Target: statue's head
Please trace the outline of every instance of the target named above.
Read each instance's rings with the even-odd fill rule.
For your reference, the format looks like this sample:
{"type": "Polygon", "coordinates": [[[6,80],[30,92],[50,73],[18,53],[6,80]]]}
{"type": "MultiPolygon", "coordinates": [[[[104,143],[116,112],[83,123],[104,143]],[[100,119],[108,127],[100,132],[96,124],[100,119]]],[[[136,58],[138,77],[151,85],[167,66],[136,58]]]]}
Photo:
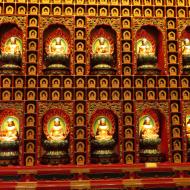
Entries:
{"type": "Polygon", "coordinates": [[[8,127],[12,126],[16,126],[15,125],[14,121],[10,118],[9,120],[8,118],[8,127]]]}
{"type": "Polygon", "coordinates": [[[189,45],[189,39],[187,38],[185,39],[184,40],[185,45],[189,45]]]}
{"type": "Polygon", "coordinates": [[[150,125],[150,118],[148,117],[146,117],[144,121],[143,125],[150,125]]]}
{"type": "Polygon", "coordinates": [[[106,38],[100,37],[99,39],[100,45],[104,45],[105,39],[106,38]]]}
{"type": "Polygon", "coordinates": [[[106,125],[106,119],[105,118],[101,118],[100,121],[100,125],[106,125]]]}
{"type": "Polygon", "coordinates": [[[55,126],[59,126],[60,125],[60,121],[59,118],[55,118],[54,123],[55,126]]]}
{"type": "Polygon", "coordinates": [[[58,37],[56,39],[56,45],[61,45],[61,39],[62,38],[58,37]]]}
{"type": "Polygon", "coordinates": [[[11,44],[15,44],[16,42],[16,38],[15,37],[11,37],[10,41],[11,39],[11,44]]]}
{"type": "Polygon", "coordinates": [[[145,45],[147,43],[147,39],[145,38],[143,38],[142,41],[142,45],[145,45]]]}

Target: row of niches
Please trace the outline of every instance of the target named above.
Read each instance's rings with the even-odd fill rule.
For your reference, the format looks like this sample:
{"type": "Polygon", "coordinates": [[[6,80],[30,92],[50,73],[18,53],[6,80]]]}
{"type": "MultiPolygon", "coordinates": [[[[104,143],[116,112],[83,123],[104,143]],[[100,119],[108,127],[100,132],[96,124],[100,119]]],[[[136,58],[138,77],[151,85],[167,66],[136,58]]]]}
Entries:
{"type": "MultiPolygon", "coordinates": [[[[165,5],[170,6],[176,6],[174,5],[181,6],[186,6],[190,5],[190,1],[188,0],[176,0],[178,1],[172,0],[165,0],[167,1],[161,0],[137,0],[133,1],[127,0],[110,0],[112,1],[106,0],[19,0],[16,2],[21,3],[27,3],[25,2],[32,3],[53,3],[58,4],[56,3],[71,4],[104,4],[119,5],[120,3],[123,5],[132,5],[139,6],[143,5],[148,6],[154,5],[159,6],[165,5]]],[[[10,3],[14,3],[14,0],[1,0],[0,2],[10,3]]]]}
{"type": "Polygon", "coordinates": [[[4,101],[8,101],[13,100],[20,101],[24,100],[33,101],[39,100],[44,101],[52,100],[57,101],[61,100],[68,101],[80,101],[87,100],[94,101],[98,100],[105,101],[111,100],[120,101],[137,100],[141,101],[150,100],[164,100],[162,101],[169,100],[180,100],[178,99],[186,100],[190,100],[190,94],[189,90],[183,90],[181,93],[177,90],[170,90],[170,91],[166,89],[154,90],[156,89],[145,90],[141,89],[141,90],[129,90],[125,90],[122,92],[119,90],[97,90],[99,89],[93,90],[89,89],[87,92],[82,90],[77,90],[74,94],[72,90],[60,90],[53,89],[49,91],[44,89],[39,89],[37,94],[36,92],[32,90],[28,90],[25,95],[24,91],[20,90],[16,90],[16,89],[12,91],[7,89],[3,89],[5,90],[1,90],[0,99],[4,101]]]}
{"type": "Polygon", "coordinates": [[[21,88],[25,87],[30,88],[51,88],[72,89],[83,88],[87,89],[96,88],[133,88],[145,88],[143,89],[150,88],[189,88],[190,78],[185,76],[169,76],[171,77],[165,76],[132,76],[128,77],[126,76],[120,77],[110,76],[87,76],[81,77],[77,76],[73,77],[69,76],[62,77],[54,76],[49,77],[47,76],[29,77],[15,76],[16,77],[10,76],[0,76],[0,88],[21,88]]]}
{"type": "MultiPolygon", "coordinates": [[[[103,109],[95,111],[88,122],[88,133],[86,133],[85,122],[86,122],[84,116],[80,115],[76,117],[76,122],[77,126],[71,132],[72,125],[70,121],[70,117],[62,110],[57,109],[48,111],[43,115],[42,124],[39,128],[41,136],[41,146],[38,146],[38,152],[41,152],[42,160],[42,164],[55,164],[54,159],[55,159],[61,164],[69,163],[69,153],[71,144],[69,138],[74,138],[74,142],[73,153],[86,153],[87,151],[91,153],[91,163],[102,163],[108,157],[107,163],[115,163],[119,161],[118,156],[119,151],[118,138],[123,138],[123,146],[124,154],[127,153],[135,152],[135,143],[133,127],[132,125],[134,120],[133,116],[127,114],[124,118],[125,127],[123,127],[123,134],[119,137],[118,128],[122,126],[118,126],[118,119],[111,110],[103,109]],[[89,144],[88,149],[86,146],[86,139],[89,139],[89,144]],[[105,158],[102,161],[101,157],[105,158]],[[88,150],[90,147],[91,151],[88,150]]],[[[171,117],[173,128],[172,134],[176,137],[172,139],[172,146],[169,145],[166,147],[163,139],[168,139],[167,132],[167,121],[166,116],[157,110],[146,110],[146,108],[138,119],[139,123],[135,127],[138,132],[139,144],[140,161],[143,162],[151,161],[158,162],[162,162],[167,160],[166,156],[169,149],[176,151],[181,151],[182,149],[181,135],[180,122],[180,114],[173,114],[171,117]]],[[[14,151],[14,159],[18,158],[18,154],[19,140],[21,140],[21,127],[20,120],[15,116],[4,115],[2,119],[0,145],[1,152],[5,152],[4,147],[10,147],[6,150],[6,154],[13,156],[11,153],[14,151]]],[[[25,154],[31,154],[35,152],[35,143],[33,140],[37,140],[37,135],[33,125],[29,127],[28,122],[25,132],[25,144],[24,149],[25,154]]],[[[189,139],[189,115],[187,115],[185,122],[185,138],[189,139]]],[[[29,116],[26,118],[31,120],[33,116],[29,116]]]]}
{"type": "Polygon", "coordinates": [[[115,17],[119,16],[128,17],[130,16],[139,17],[143,16],[148,17],[160,17],[160,18],[164,16],[169,17],[175,17],[184,18],[190,15],[190,9],[182,8],[184,7],[178,7],[176,11],[175,8],[168,7],[167,6],[166,11],[164,7],[152,8],[154,7],[133,7],[125,8],[125,7],[120,10],[120,7],[115,6],[111,7],[105,5],[103,6],[100,5],[99,7],[95,6],[88,6],[87,8],[84,6],[80,6],[76,7],[68,5],[63,6],[65,7],[59,6],[53,6],[52,8],[48,6],[44,5],[43,4],[39,10],[37,6],[30,6],[28,12],[27,10],[25,6],[22,6],[18,5],[18,7],[14,8],[15,7],[11,5],[1,6],[0,4],[0,14],[4,14],[13,15],[11,14],[25,15],[27,12],[31,15],[39,15],[37,14],[46,15],[67,16],[74,16],[72,15],[81,16],[111,16],[115,17]]]}

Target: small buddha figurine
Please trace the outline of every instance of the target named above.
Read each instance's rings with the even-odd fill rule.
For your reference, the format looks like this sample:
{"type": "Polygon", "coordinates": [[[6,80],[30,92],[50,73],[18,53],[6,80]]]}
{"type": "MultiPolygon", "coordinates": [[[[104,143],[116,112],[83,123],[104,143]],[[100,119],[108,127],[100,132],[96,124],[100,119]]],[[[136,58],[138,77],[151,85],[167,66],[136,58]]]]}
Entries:
{"type": "Polygon", "coordinates": [[[148,117],[146,117],[143,124],[141,131],[142,131],[142,138],[145,139],[155,139],[159,138],[159,136],[155,131],[154,127],[150,122],[150,118],[148,117]]]}
{"type": "Polygon", "coordinates": [[[145,37],[142,41],[142,44],[139,48],[138,55],[141,56],[151,55],[154,53],[150,50],[152,49],[148,46],[147,41],[147,40],[145,37]]]}
{"type": "Polygon", "coordinates": [[[19,46],[16,42],[16,38],[15,37],[11,37],[10,40],[10,44],[5,46],[5,49],[4,53],[9,54],[14,56],[18,56],[21,55],[21,51],[19,46]]]}
{"type": "Polygon", "coordinates": [[[96,53],[99,54],[108,54],[109,53],[108,46],[107,46],[105,38],[101,37],[99,39],[99,44],[96,48],[96,53]]]}
{"type": "Polygon", "coordinates": [[[99,122],[99,124],[97,128],[95,139],[98,140],[110,140],[112,139],[112,135],[109,134],[109,127],[106,123],[106,122],[105,118],[101,118],[98,122],[99,122]]]}
{"type": "Polygon", "coordinates": [[[189,55],[190,53],[190,43],[189,39],[184,39],[184,47],[182,53],[182,55],[189,55]]]}
{"type": "Polygon", "coordinates": [[[12,119],[8,119],[7,123],[7,127],[5,132],[5,136],[0,137],[0,140],[3,141],[16,141],[18,138],[17,134],[17,130],[14,122],[12,119]]]}
{"type": "Polygon", "coordinates": [[[51,54],[54,55],[60,55],[64,54],[64,50],[65,52],[63,44],[61,42],[61,38],[57,37],[56,39],[55,37],[55,44],[52,44],[51,47],[51,54]]]}
{"type": "Polygon", "coordinates": [[[187,137],[190,138],[190,119],[188,119],[186,126],[187,137]]]}
{"type": "Polygon", "coordinates": [[[55,118],[53,127],[52,127],[50,131],[50,135],[48,136],[48,140],[50,140],[61,141],[65,139],[66,137],[63,131],[63,127],[61,125],[60,120],[59,118],[55,118]]]}

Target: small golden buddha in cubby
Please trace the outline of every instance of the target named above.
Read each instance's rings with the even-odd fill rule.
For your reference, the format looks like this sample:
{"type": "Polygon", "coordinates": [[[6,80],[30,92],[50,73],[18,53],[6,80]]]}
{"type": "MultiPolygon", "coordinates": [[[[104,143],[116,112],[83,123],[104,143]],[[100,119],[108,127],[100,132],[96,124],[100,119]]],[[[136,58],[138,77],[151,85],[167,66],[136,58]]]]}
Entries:
{"type": "Polygon", "coordinates": [[[76,50],[79,51],[84,51],[84,46],[83,42],[78,42],[76,45],[76,50]]]}
{"type": "Polygon", "coordinates": [[[178,12],[178,17],[183,18],[185,18],[185,10],[183,9],[179,9],[178,12]]]}
{"type": "Polygon", "coordinates": [[[35,88],[36,86],[36,80],[32,78],[33,79],[29,79],[28,82],[28,87],[31,88],[35,88]]]}
{"type": "Polygon", "coordinates": [[[182,159],[181,161],[181,157],[180,153],[175,153],[173,159],[174,159],[174,163],[181,163],[182,159]]]}
{"type": "Polygon", "coordinates": [[[167,24],[169,30],[170,29],[174,29],[175,27],[175,22],[173,20],[169,20],[167,24]]]}
{"type": "Polygon", "coordinates": [[[77,88],[84,88],[84,80],[80,78],[78,80],[77,78],[76,84],[77,88]]]}
{"type": "Polygon", "coordinates": [[[118,79],[116,78],[115,77],[112,81],[112,88],[119,88],[119,83],[120,83],[118,79]]]}
{"type": "Polygon", "coordinates": [[[25,14],[26,12],[26,10],[24,6],[20,6],[18,9],[18,14],[25,14]]]}
{"type": "Polygon", "coordinates": [[[104,8],[100,8],[100,16],[107,16],[107,9],[103,7],[104,8]]]}
{"type": "Polygon", "coordinates": [[[151,0],[144,0],[144,4],[147,6],[153,5],[152,4],[151,0]]]}
{"type": "Polygon", "coordinates": [[[130,10],[128,8],[124,8],[122,11],[122,16],[130,16],[130,10]]]}
{"type": "Polygon", "coordinates": [[[44,101],[48,99],[48,93],[47,92],[43,90],[43,91],[40,92],[40,100],[43,100],[44,101]]]}
{"type": "Polygon", "coordinates": [[[73,12],[73,9],[71,7],[67,7],[65,10],[65,15],[70,16],[72,16],[73,12]]]}
{"type": "Polygon", "coordinates": [[[174,55],[170,55],[169,58],[169,63],[177,63],[177,57],[174,55]]]}
{"type": "Polygon", "coordinates": [[[120,100],[120,93],[117,91],[113,91],[112,94],[112,100],[120,100]]]}
{"type": "Polygon", "coordinates": [[[29,33],[29,38],[37,38],[37,31],[35,30],[30,30],[29,33]]]}
{"type": "Polygon", "coordinates": [[[171,91],[171,100],[178,100],[178,92],[176,91],[171,91]]]}
{"type": "Polygon", "coordinates": [[[186,90],[184,92],[183,90],[183,94],[182,97],[183,95],[183,100],[189,100],[190,98],[189,92],[186,90]]]}
{"type": "Polygon", "coordinates": [[[156,17],[163,17],[163,10],[161,9],[156,9],[156,17]]]}
{"type": "Polygon", "coordinates": [[[169,46],[169,52],[176,52],[176,44],[172,43],[170,43],[169,46]]]}
{"type": "Polygon", "coordinates": [[[48,86],[48,80],[46,78],[42,78],[40,81],[40,87],[43,88],[47,88],[48,86]]]}
{"type": "Polygon", "coordinates": [[[83,142],[77,142],[76,147],[76,151],[79,152],[84,152],[85,150],[85,146],[83,142]]]}
{"type": "Polygon", "coordinates": [[[95,88],[96,87],[96,83],[95,79],[89,79],[88,82],[88,87],[91,88],[95,88]]]}
{"type": "Polygon", "coordinates": [[[23,88],[23,79],[21,78],[17,78],[15,81],[15,87],[18,88],[23,88]]]}
{"type": "Polygon", "coordinates": [[[163,90],[159,92],[159,100],[166,100],[166,92],[163,90]]]}
{"type": "Polygon", "coordinates": [[[178,0],[177,3],[178,1],[178,6],[184,6],[185,5],[185,1],[183,0],[178,0]]]}
{"type": "Polygon", "coordinates": [[[172,31],[168,33],[168,40],[175,40],[175,33],[172,31]]]}
{"type": "Polygon", "coordinates": [[[35,150],[34,145],[32,142],[30,142],[26,144],[26,152],[29,153],[34,153],[34,148],[35,150]]]}
{"type": "Polygon", "coordinates": [[[88,94],[88,99],[91,100],[96,100],[96,92],[94,91],[90,91],[88,94]]]}
{"type": "Polygon", "coordinates": [[[174,4],[173,0],[167,0],[166,2],[168,6],[173,6],[174,4]]]}
{"type": "Polygon", "coordinates": [[[84,100],[84,92],[82,91],[77,91],[76,94],[76,100],[84,100]]]}
{"type": "Polygon", "coordinates": [[[126,164],[133,164],[133,155],[131,154],[127,154],[125,158],[126,164]]]}
{"type": "Polygon", "coordinates": [[[30,54],[28,59],[29,59],[30,64],[31,63],[35,63],[37,61],[36,54],[30,54]]]}
{"type": "Polygon", "coordinates": [[[2,94],[2,100],[7,101],[11,99],[11,95],[10,91],[4,91],[2,94]]]}
{"type": "Polygon", "coordinates": [[[138,91],[134,94],[136,95],[136,100],[143,100],[144,96],[143,98],[143,92],[142,91],[138,91]]]}
{"type": "Polygon", "coordinates": [[[141,16],[141,10],[139,8],[135,8],[133,11],[133,15],[137,17],[141,16]]]}
{"type": "Polygon", "coordinates": [[[35,120],[33,116],[30,116],[28,117],[26,123],[27,121],[27,126],[31,126],[30,127],[35,125],[35,120]]]}
{"type": "Polygon", "coordinates": [[[122,22],[123,29],[124,28],[130,28],[130,24],[131,25],[129,20],[128,19],[124,19],[122,22]]]}
{"type": "Polygon", "coordinates": [[[123,52],[127,52],[130,51],[130,43],[129,42],[125,42],[123,45],[123,52]]]}
{"type": "Polygon", "coordinates": [[[77,126],[84,126],[84,117],[83,116],[79,116],[76,118],[76,122],[77,126]]]}
{"type": "Polygon", "coordinates": [[[125,144],[125,151],[133,151],[133,142],[129,141],[128,140],[125,144]]]}
{"type": "Polygon", "coordinates": [[[53,91],[52,94],[52,100],[56,100],[54,101],[60,100],[60,92],[58,91],[53,91]]]}
{"type": "Polygon", "coordinates": [[[136,79],[135,82],[135,86],[138,88],[142,88],[143,86],[143,80],[141,79],[136,79]]]}
{"type": "Polygon", "coordinates": [[[34,138],[34,130],[33,129],[29,129],[28,131],[27,129],[26,135],[26,139],[29,140],[33,140],[34,138]]]}
{"type": "Polygon", "coordinates": [[[33,5],[30,9],[30,15],[37,15],[38,13],[38,8],[34,6],[33,5]]]}
{"type": "Polygon", "coordinates": [[[127,139],[133,138],[133,130],[131,128],[127,128],[126,130],[125,128],[125,138],[129,138],[127,139]]]}
{"type": "Polygon", "coordinates": [[[133,3],[133,5],[137,5],[135,6],[140,5],[141,5],[141,0],[134,0],[133,3]]]}
{"type": "Polygon", "coordinates": [[[7,6],[6,9],[6,14],[13,14],[14,12],[14,8],[11,6],[7,6]]]}
{"type": "Polygon", "coordinates": [[[36,44],[36,42],[32,41],[29,43],[29,50],[33,51],[37,49],[36,44]]]}
{"type": "Polygon", "coordinates": [[[3,87],[6,88],[10,88],[11,86],[11,79],[10,78],[7,78],[3,79],[3,87]]]}
{"type": "Polygon", "coordinates": [[[166,86],[166,80],[162,78],[161,77],[158,81],[158,84],[159,88],[165,88],[166,86]]]}
{"type": "Polygon", "coordinates": [[[31,156],[27,156],[26,161],[26,166],[33,166],[34,164],[34,158],[31,156]]]}
{"type": "Polygon", "coordinates": [[[147,81],[147,87],[150,88],[154,88],[155,86],[155,80],[151,78],[150,77],[147,81]]]}
{"type": "Polygon", "coordinates": [[[153,91],[148,91],[147,96],[148,100],[155,100],[155,92],[153,91]]]}
{"type": "Polygon", "coordinates": [[[168,9],[167,12],[167,17],[174,17],[174,10],[172,9],[168,9]]]}
{"type": "Polygon", "coordinates": [[[145,9],[145,16],[148,17],[152,17],[152,10],[150,9],[145,9]]]}
{"type": "Polygon", "coordinates": [[[15,94],[15,100],[20,101],[23,99],[23,93],[20,91],[16,91],[15,94]]]}
{"type": "Polygon", "coordinates": [[[127,76],[131,75],[131,68],[129,66],[125,66],[124,69],[123,73],[124,73],[125,76],[127,76]]]}
{"type": "Polygon", "coordinates": [[[28,75],[36,75],[36,67],[34,66],[29,66],[28,69],[28,75]]]}
{"type": "Polygon", "coordinates": [[[181,81],[181,84],[182,88],[188,88],[189,86],[189,82],[187,78],[183,78],[181,81]]]}
{"type": "Polygon", "coordinates": [[[33,91],[29,91],[27,94],[27,100],[35,100],[35,92],[33,91]]]}
{"type": "Polygon", "coordinates": [[[122,5],[130,5],[130,0],[120,0],[122,1],[122,5]]]}
{"type": "Polygon", "coordinates": [[[70,91],[66,91],[64,94],[64,100],[70,101],[71,99],[72,101],[72,93],[70,91]]]}
{"type": "Polygon", "coordinates": [[[77,155],[76,163],[77,161],[77,165],[84,165],[85,161],[85,159],[83,155],[79,155],[78,157],[77,155]]]}
{"type": "Polygon", "coordinates": [[[129,54],[125,54],[123,57],[123,63],[131,63],[131,56],[129,54]]]}
{"type": "Polygon", "coordinates": [[[108,86],[108,80],[104,78],[103,77],[100,81],[100,87],[103,88],[107,88],[108,86]]]}
{"type": "Polygon", "coordinates": [[[84,113],[84,105],[81,103],[77,105],[76,108],[76,112],[79,113],[84,113]]]}
{"type": "Polygon", "coordinates": [[[50,13],[49,7],[46,6],[42,8],[42,15],[49,15],[50,13]]]}
{"type": "Polygon", "coordinates": [[[35,113],[35,105],[33,104],[28,104],[27,107],[27,113],[35,113]]]}
{"type": "Polygon", "coordinates": [[[102,101],[108,100],[108,92],[106,91],[101,91],[100,94],[100,100],[104,100],[102,101]]]}
{"type": "Polygon", "coordinates": [[[179,138],[180,136],[180,129],[178,128],[173,128],[172,131],[173,138],[179,138]]]}
{"type": "Polygon", "coordinates": [[[176,103],[172,103],[171,106],[171,112],[178,112],[179,111],[178,106],[178,104],[176,103]]]}
{"type": "Polygon", "coordinates": [[[77,16],[83,16],[84,14],[84,9],[82,7],[78,7],[76,11],[77,16]]]}
{"type": "Polygon", "coordinates": [[[173,115],[172,118],[172,125],[179,125],[180,124],[179,120],[179,116],[177,115],[173,115]]]}
{"type": "Polygon", "coordinates": [[[170,75],[175,76],[177,75],[177,68],[174,66],[173,66],[169,68],[169,71],[170,75]]]}
{"type": "Polygon", "coordinates": [[[177,88],[177,80],[175,79],[171,79],[170,82],[170,87],[173,88],[177,88]]]}
{"type": "Polygon", "coordinates": [[[126,103],[124,106],[124,112],[128,113],[131,112],[132,112],[132,105],[130,103],[126,103]]]}
{"type": "Polygon", "coordinates": [[[90,7],[88,10],[88,15],[91,16],[96,16],[96,9],[94,7],[90,7]]]}
{"type": "Polygon", "coordinates": [[[60,79],[56,78],[55,77],[52,81],[52,87],[55,88],[59,88],[60,86],[60,79]]]}
{"type": "Polygon", "coordinates": [[[84,32],[82,30],[78,30],[76,33],[76,39],[84,39],[84,32]]]}
{"type": "Polygon", "coordinates": [[[78,64],[83,63],[84,63],[84,55],[82,54],[78,54],[76,57],[76,61],[78,64]]]}
{"type": "Polygon", "coordinates": [[[175,140],[173,143],[173,148],[176,152],[177,151],[181,150],[181,142],[179,140],[175,140]]]}
{"type": "Polygon", "coordinates": [[[125,122],[124,120],[125,125],[132,125],[132,116],[125,116],[125,122]]]}
{"type": "Polygon", "coordinates": [[[112,8],[111,11],[111,16],[119,16],[119,12],[117,8],[112,8]]]}
{"type": "Polygon", "coordinates": [[[79,139],[84,139],[85,138],[84,134],[84,130],[82,129],[78,129],[76,132],[76,138],[79,139]]]}
{"type": "Polygon", "coordinates": [[[64,87],[67,88],[72,88],[72,79],[68,78],[67,77],[64,81],[64,87]]]}
{"type": "Polygon", "coordinates": [[[124,100],[131,100],[131,92],[129,91],[125,91],[124,94],[124,100]]]}
{"type": "Polygon", "coordinates": [[[61,8],[57,6],[53,8],[53,14],[56,15],[61,15],[61,8]]]}

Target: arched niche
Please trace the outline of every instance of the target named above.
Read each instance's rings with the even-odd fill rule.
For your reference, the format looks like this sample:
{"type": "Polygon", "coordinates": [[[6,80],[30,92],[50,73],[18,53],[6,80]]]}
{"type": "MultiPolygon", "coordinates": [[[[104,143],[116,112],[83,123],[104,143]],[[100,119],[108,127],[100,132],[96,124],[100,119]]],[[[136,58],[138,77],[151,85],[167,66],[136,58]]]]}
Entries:
{"type": "Polygon", "coordinates": [[[21,145],[20,141],[21,133],[22,130],[20,117],[18,115],[15,109],[5,109],[0,112],[0,149],[1,153],[0,158],[0,165],[19,165],[20,154],[19,153],[19,145],[21,145]],[[6,156],[6,157],[4,156],[5,154],[6,156]]]}
{"type": "Polygon", "coordinates": [[[143,162],[162,162],[167,160],[168,148],[168,141],[167,143],[168,136],[167,129],[166,118],[163,113],[159,110],[153,109],[145,109],[139,118],[138,123],[139,134],[140,144],[140,161],[143,162]]]}
{"type": "Polygon", "coordinates": [[[63,25],[55,25],[53,24],[46,28],[43,34],[43,41],[44,63],[46,67],[44,71],[45,73],[50,74],[69,74],[70,72],[70,62],[71,46],[71,42],[70,31],[63,25]]]}
{"type": "Polygon", "coordinates": [[[69,157],[68,150],[69,142],[70,122],[70,117],[66,114],[64,110],[58,109],[51,109],[45,113],[43,117],[41,122],[42,124],[42,138],[41,136],[43,147],[42,154],[42,164],[67,164],[69,161],[69,157]]]}
{"type": "Polygon", "coordinates": [[[23,33],[21,29],[15,24],[11,23],[4,23],[0,25],[0,55],[1,53],[0,60],[1,64],[0,69],[1,67],[0,72],[4,74],[6,73],[13,74],[20,74],[22,61],[23,47],[23,33]]]}
{"type": "Polygon", "coordinates": [[[182,31],[181,35],[180,39],[181,37],[180,43],[181,43],[180,54],[182,58],[182,66],[183,74],[189,74],[190,72],[190,67],[189,69],[190,65],[190,26],[188,26],[182,31]]]}
{"type": "Polygon", "coordinates": [[[135,40],[136,38],[135,47],[135,52],[137,60],[137,71],[138,73],[155,74],[159,74],[160,72],[164,73],[165,72],[164,67],[164,58],[163,37],[162,33],[156,26],[150,25],[143,25],[136,33],[135,40]]]}
{"type": "Polygon", "coordinates": [[[94,163],[114,163],[118,161],[117,143],[118,135],[118,131],[117,133],[118,127],[118,121],[116,116],[111,110],[103,109],[99,109],[94,112],[91,117],[90,120],[89,124],[91,137],[91,162],[94,163]],[[106,153],[109,152],[108,154],[106,153]]]}
{"type": "Polygon", "coordinates": [[[117,53],[116,49],[117,47],[116,34],[115,30],[112,29],[111,26],[107,25],[98,25],[91,31],[90,36],[90,50],[91,58],[90,56],[91,69],[90,67],[91,74],[115,74],[117,65],[116,66],[117,60],[117,53]]]}

